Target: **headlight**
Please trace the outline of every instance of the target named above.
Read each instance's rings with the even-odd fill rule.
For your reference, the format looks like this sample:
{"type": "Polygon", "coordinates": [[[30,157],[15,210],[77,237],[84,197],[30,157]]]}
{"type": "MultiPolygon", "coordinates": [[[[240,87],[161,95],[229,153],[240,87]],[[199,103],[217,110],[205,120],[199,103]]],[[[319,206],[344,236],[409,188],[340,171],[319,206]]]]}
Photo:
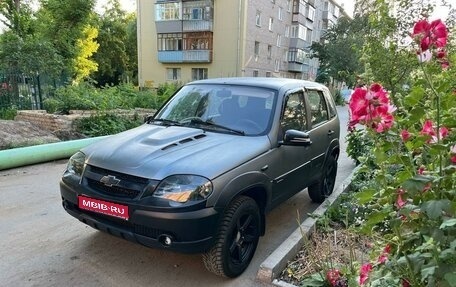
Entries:
{"type": "Polygon", "coordinates": [[[85,159],[85,154],[79,151],[80,152],[75,153],[69,160],[67,168],[67,171],[72,174],[79,176],[81,176],[83,171],[85,159]]]}
{"type": "Polygon", "coordinates": [[[195,201],[205,199],[211,194],[213,189],[212,184],[209,180],[203,177],[194,175],[175,175],[167,178],[162,181],[154,192],[153,196],[156,197],[162,198],[181,203],[184,203],[188,201],[195,201]]]}

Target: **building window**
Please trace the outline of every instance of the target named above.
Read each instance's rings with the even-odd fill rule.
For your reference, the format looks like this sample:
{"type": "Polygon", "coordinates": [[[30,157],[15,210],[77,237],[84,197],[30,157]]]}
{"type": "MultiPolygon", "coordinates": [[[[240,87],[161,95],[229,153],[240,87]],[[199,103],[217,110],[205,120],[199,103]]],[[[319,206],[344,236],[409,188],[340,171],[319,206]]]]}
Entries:
{"type": "Polygon", "coordinates": [[[166,33],[162,34],[157,34],[157,39],[158,51],[173,51],[182,50],[182,34],[180,33],[166,33]]]}
{"type": "Polygon", "coordinates": [[[259,71],[257,70],[253,70],[253,77],[258,77],[259,75],[259,71]]]}
{"type": "Polygon", "coordinates": [[[291,12],[292,4],[291,0],[287,0],[286,3],[288,13],[289,12],[291,12]]]}
{"type": "Polygon", "coordinates": [[[283,20],[282,13],[282,7],[279,7],[278,12],[278,18],[281,22],[283,20]]]}
{"type": "Polygon", "coordinates": [[[306,36],[306,40],[307,42],[311,42],[312,40],[312,33],[313,31],[309,29],[307,29],[306,36]]]}
{"type": "Polygon", "coordinates": [[[314,21],[315,13],[315,8],[311,7],[313,6],[307,5],[307,12],[306,16],[309,20],[314,21]]]}
{"type": "Polygon", "coordinates": [[[212,33],[210,32],[194,32],[192,33],[184,33],[183,36],[184,43],[183,44],[183,50],[212,50],[212,33]]]}
{"type": "Polygon", "coordinates": [[[269,19],[269,31],[273,31],[273,19],[271,16],[269,19]]]}
{"type": "Polygon", "coordinates": [[[291,38],[299,38],[303,40],[306,40],[306,34],[307,30],[303,25],[299,24],[300,25],[293,25],[291,28],[291,38]]]}
{"type": "Polygon", "coordinates": [[[255,22],[257,26],[261,27],[261,13],[260,11],[256,11],[255,22]]]}
{"type": "Polygon", "coordinates": [[[277,58],[275,61],[275,72],[278,72],[280,69],[280,62],[277,58]]]}
{"type": "Polygon", "coordinates": [[[293,48],[288,51],[288,60],[289,62],[304,63],[304,62],[307,57],[307,55],[305,51],[301,49],[300,49],[293,48]]]}
{"type": "Polygon", "coordinates": [[[269,72],[266,72],[266,77],[271,77],[271,72],[267,71],[269,72]]]}
{"type": "Polygon", "coordinates": [[[176,80],[180,80],[181,78],[181,69],[179,68],[167,68],[167,80],[171,80],[169,81],[176,80]]]}
{"type": "Polygon", "coordinates": [[[285,37],[288,38],[289,38],[290,34],[290,28],[287,24],[285,27],[285,37]]]}
{"type": "Polygon", "coordinates": [[[181,2],[173,2],[169,3],[160,3],[155,5],[156,10],[155,19],[157,21],[178,20],[182,19],[181,10],[181,2]]]}
{"type": "Polygon", "coordinates": [[[277,36],[276,46],[279,47],[281,46],[281,36],[279,33],[277,36]]]}
{"type": "Polygon", "coordinates": [[[206,68],[192,68],[192,80],[198,80],[207,79],[208,77],[208,69],[206,68]]]}
{"type": "Polygon", "coordinates": [[[272,46],[270,45],[268,45],[267,51],[267,55],[268,59],[271,59],[272,55],[272,46]]]}
{"type": "Polygon", "coordinates": [[[213,11],[213,7],[211,6],[203,6],[205,5],[209,5],[208,3],[204,2],[203,3],[199,1],[193,1],[191,2],[184,2],[183,5],[182,12],[182,16],[183,20],[212,20],[213,11]]]}
{"type": "Polygon", "coordinates": [[[260,43],[257,41],[255,41],[254,46],[254,54],[255,56],[259,56],[259,49],[260,43]]]}

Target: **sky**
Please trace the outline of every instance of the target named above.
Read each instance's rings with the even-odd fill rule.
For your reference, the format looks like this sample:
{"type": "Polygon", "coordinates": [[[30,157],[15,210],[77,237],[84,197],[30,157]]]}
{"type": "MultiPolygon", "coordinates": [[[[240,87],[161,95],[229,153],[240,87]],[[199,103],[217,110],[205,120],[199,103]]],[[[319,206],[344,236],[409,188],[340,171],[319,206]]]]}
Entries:
{"type": "MultiPolygon", "coordinates": [[[[136,11],[136,0],[120,0],[120,2],[122,9],[128,12],[132,12],[136,11]]],[[[107,0],[97,0],[95,11],[102,11],[105,9],[101,8],[109,1],[107,0]]]]}

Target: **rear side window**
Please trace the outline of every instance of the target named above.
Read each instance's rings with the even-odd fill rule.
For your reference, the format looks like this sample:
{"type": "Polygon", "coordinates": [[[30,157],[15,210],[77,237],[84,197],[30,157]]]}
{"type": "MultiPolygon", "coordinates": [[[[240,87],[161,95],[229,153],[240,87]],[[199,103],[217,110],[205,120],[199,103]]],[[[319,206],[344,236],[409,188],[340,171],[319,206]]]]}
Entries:
{"type": "Polygon", "coordinates": [[[308,98],[310,106],[311,114],[311,121],[312,127],[316,126],[328,120],[328,112],[327,103],[324,96],[322,91],[312,90],[308,90],[307,93],[308,98]]]}

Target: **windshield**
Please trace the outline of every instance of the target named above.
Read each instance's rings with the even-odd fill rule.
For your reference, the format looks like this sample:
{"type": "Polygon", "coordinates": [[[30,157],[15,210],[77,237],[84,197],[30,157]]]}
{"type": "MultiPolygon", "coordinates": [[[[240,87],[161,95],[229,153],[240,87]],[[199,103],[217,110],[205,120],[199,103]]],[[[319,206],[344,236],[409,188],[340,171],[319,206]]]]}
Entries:
{"type": "Polygon", "coordinates": [[[265,88],[245,86],[215,85],[202,84],[184,86],[159,112],[155,118],[162,123],[171,122],[182,124],[194,125],[206,129],[223,132],[237,131],[245,135],[261,135],[267,133],[269,128],[273,109],[275,105],[275,92],[265,88]]]}

